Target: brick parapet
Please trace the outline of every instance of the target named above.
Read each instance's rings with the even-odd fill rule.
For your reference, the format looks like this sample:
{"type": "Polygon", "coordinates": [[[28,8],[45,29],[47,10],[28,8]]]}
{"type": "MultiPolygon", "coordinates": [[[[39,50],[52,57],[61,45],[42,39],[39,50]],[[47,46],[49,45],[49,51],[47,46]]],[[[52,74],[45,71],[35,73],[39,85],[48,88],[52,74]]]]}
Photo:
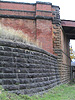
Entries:
{"type": "Polygon", "coordinates": [[[23,19],[25,15],[25,19],[27,16],[29,20],[29,17],[33,18],[32,17],[35,19],[37,18],[41,18],[36,16],[43,16],[45,20],[45,18],[46,18],[50,20],[51,18],[54,19],[59,18],[59,16],[57,12],[58,12],[59,7],[57,6],[52,5],[52,3],[46,2],[41,2],[31,3],[27,3],[13,2],[4,1],[0,1],[0,18],[1,16],[4,17],[2,16],[7,17],[16,17],[14,18],[18,17],[22,18],[23,16],[23,19]],[[55,15],[56,17],[54,17],[55,15]]]}

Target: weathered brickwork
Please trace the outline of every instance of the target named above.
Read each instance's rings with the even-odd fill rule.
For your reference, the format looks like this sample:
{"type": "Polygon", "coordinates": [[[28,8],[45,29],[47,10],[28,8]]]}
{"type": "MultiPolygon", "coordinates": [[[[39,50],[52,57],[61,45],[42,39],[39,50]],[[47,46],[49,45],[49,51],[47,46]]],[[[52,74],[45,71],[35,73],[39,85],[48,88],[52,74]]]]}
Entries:
{"type": "Polygon", "coordinates": [[[60,84],[60,78],[58,66],[57,61],[57,57],[47,52],[42,49],[41,49],[34,47],[23,44],[25,43],[12,42],[0,39],[0,83],[6,91],[7,90],[11,92],[14,92],[19,94],[19,93],[23,94],[27,94],[31,95],[35,93],[40,93],[38,92],[42,93],[55,86],[59,84],[60,84]]]}
{"type": "Polygon", "coordinates": [[[0,18],[0,23],[7,27],[13,28],[15,30],[20,30],[25,34],[27,34],[30,38],[31,36],[32,41],[34,39],[35,41],[36,36],[35,31],[36,27],[35,29],[35,21],[33,20],[19,19],[11,18],[13,19],[9,18],[0,18]]]}
{"type": "Polygon", "coordinates": [[[51,4],[53,3],[39,2],[37,2],[33,4],[29,3],[22,3],[12,2],[0,1],[0,24],[4,25],[6,27],[12,28],[15,30],[20,30],[25,34],[27,34],[30,38],[32,40],[39,41],[40,45],[42,45],[42,49],[40,49],[30,46],[28,46],[22,43],[23,44],[12,43],[1,41],[0,44],[0,54],[1,74],[1,78],[2,78],[0,82],[3,86],[4,88],[9,90],[10,91],[13,89],[14,92],[17,92],[18,89],[20,93],[31,94],[31,92],[34,93],[42,92],[60,83],[59,79],[61,79],[61,83],[65,83],[70,81],[70,70],[69,43],[69,38],[65,34],[63,30],[60,18],[60,10],[59,6],[55,6],[51,4]],[[56,74],[59,73],[60,73],[60,75],[56,74]],[[9,53],[7,52],[9,49],[9,53]],[[8,84],[9,82],[10,84],[10,85],[8,84]],[[50,55],[53,54],[55,55],[50,55]],[[57,59],[56,57],[57,55],[57,59]]]}
{"type": "Polygon", "coordinates": [[[42,45],[42,49],[43,49],[53,54],[53,48],[52,33],[52,22],[54,15],[53,16],[54,10],[52,9],[53,7],[51,3],[49,3],[37,2],[33,4],[27,3],[20,3],[12,2],[0,1],[0,23],[7,27],[10,27],[17,30],[21,30],[23,33],[28,35],[31,39],[32,40],[40,41],[38,42],[42,45]]]}
{"type": "Polygon", "coordinates": [[[65,81],[65,83],[70,81],[70,60],[69,45],[69,41],[70,41],[68,37],[67,39],[67,37],[64,33],[62,28],[60,19],[59,8],[54,7],[55,11],[55,16],[56,14],[55,19],[53,22],[53,47],[54,53],[57,57],[58,55],[58,62],[59,70],[61,78],[61,82],[64,83],[65,81]]]}
{"type": "Polygon", "coordinates": [[[46,51],[47,51],[52,53],[53,55],[53,44],[51,36],[52,38],[52,22],[49,20],[42,20],[38,19],[40,20],[37,19],[37,41],[38,39],[41,43],[42,41],[42,48],[44,49],[45,47],[46,51]]]}

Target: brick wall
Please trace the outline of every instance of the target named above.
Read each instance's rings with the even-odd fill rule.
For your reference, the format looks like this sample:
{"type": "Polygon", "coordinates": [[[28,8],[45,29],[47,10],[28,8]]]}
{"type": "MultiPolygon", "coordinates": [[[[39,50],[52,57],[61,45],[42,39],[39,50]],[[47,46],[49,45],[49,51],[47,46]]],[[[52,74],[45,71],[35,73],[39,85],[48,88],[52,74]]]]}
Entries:
{"type": "Polygon", "coordinates": [[[56,13],[55,20],[53,20],[53,50],[55,55],[58,56],[58,63],[59,69],[61,80],[62,83],[66,83],[70,81],[70,60],[69,45],[69,39],[65,34],[62,28],[61,24],[60,15],[59,8],[53,7],[54,8],[56,13]]]}
{"type": "Polygon", "coordinates": [[[34,38],[34,41],[36,36],[35,31],[35,22],[36,21],[32,20],[27,19],[29,20],[23,19],[19,19],[11,18],[13,19],[9,18],[0,18],[0,23],[5,26],[8,27],[13,28],[15,30],[19,30],[17,31],[21,30],[24,34],[26,34],[33,40],[34,38]]]}
{"type": "Polygon", "coordinates": [[[31,39],[32,40],[38,40],[41,45],[42,43],[42,49],[43,49],[53,54],[53,42],[52,38],[53,40],[52,35],[52,21],[54,16],[54,12],[53,5],[51,3],[41,2],[37,2],[33,4],[27,3],[22,3],[12,2],[0,1],[0,23],[8,27],[14,28],[14,29],[18,30],[22,30],[24,34],[27,34],[31,39]]]}

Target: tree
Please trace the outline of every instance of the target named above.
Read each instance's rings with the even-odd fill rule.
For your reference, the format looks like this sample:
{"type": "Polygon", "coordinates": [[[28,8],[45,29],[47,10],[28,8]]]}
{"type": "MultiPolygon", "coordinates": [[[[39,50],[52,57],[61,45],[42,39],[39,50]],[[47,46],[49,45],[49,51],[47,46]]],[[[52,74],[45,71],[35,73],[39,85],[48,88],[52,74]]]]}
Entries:
{"type": "Polygon", "coordinates": [[[73,50],[71,45],[70,50],[70,57],[72,59],[70,60],[75,59],[75,55],[73,50]]]}

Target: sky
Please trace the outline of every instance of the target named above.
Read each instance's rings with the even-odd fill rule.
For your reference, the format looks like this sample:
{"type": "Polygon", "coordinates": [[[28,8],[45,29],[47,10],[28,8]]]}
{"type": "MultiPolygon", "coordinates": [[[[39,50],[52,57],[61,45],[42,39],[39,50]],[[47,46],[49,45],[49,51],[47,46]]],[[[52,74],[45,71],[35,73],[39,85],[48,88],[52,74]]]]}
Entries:
{"type": "Polygon", "coordinates": [[[70,46],[72,46],[72,48],[75,52],[75,40],[70,40],[70,46]]]}
{"type": "MultiPolygon", "coordinates": [[[[38,1],[49,2],[53,4],[54,5],[56,5],[60,7],[60,18],[63,19],[70,20],[74,20],[75,22],[75,0],[36,0],[38,1]]],[[[1,0],[4,1],[12,1],[21,2],[25,2],[28,3],[26,2],[30,3],[34,3],[37,1],[35,0],[1,0]]],[[[75,40],[71,40],[70,42],[72,46],[73,50],[75,50],[75,40]]]]}

